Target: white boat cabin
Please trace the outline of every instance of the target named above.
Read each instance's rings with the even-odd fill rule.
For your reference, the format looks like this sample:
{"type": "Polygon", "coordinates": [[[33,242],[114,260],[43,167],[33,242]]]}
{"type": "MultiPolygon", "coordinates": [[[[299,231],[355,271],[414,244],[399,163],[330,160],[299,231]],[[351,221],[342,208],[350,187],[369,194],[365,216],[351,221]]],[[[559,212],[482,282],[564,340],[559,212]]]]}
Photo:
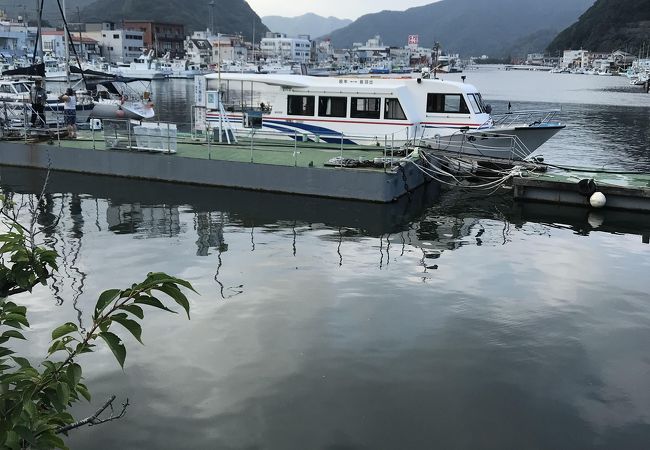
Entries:
{"type": "Polygon", "coordinates": [[[305,135],[332,142],[344,139],[347,143],[378,144],[386,141],[400,143],[416,138],[454,133],[464,129],[480,129],[492,126],[489,111],[477,89],[471,84],[429,79],[403,78],[331,78],[290,75],[226,73],[208,75],[196,78],[197,129],[217,128],[227,121],[230,127],[240,134],[256,129],[288,138],[305,135]],[[220,90],[223,109],[218,104],[220,90]]]}

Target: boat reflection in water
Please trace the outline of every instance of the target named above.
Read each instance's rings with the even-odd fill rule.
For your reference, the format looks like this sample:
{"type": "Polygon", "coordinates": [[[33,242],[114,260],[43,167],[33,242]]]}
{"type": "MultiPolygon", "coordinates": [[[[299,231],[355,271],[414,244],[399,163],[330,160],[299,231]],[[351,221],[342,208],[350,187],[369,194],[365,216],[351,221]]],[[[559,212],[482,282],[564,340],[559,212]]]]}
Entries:
{"type": "MultiPolygon", "coordinates": [[[[513,202],[509,194],[486,197],[482,194],[451,191],[441,195],[439,187],[432,183],[393,204],[375,204],[340,200],[153,182],[74,174],[51,173],[44,206],[38,221],[44,227],[46,240],[51,245],[72,245],[81,247],[84,225],[82,208],[88,207],[98,216],[95,225],[100,231],[103,224],[114,234],[131,234],[137,239],[170,238],[196,230],[196,256],[207,256],[228,251],[227,228],[234,230],[250,229],[250,250],[254,251],[257,233],[289,232],[293,239],[291,251],[295,254],[302,228],[323,230],[322,238],[338,245],[339,264],[345,264],[339,248],[347,242],[369,237],[378,238],[378,266],[390,264],[391,250],[403,254],[406,246],[421,250],[423,271],[435,269],[442,254],[469,245],[504,245],[509,242],[511,230],[529,224],[533,233],[548,234],[548,227],[568,227],[585,236],[594,231],[637,234],[647,243],[650,229],[638,214],[610,210],[595,212],[573,207],[513,202]],[[69,212],[70,220],[57,220],[58,209],[69,212]],[[97,199],[106,199],[105,212],[101,213],[97,199]],[[184,214],[192,214],[191,220],[183,219],[184,214]]],[[[28,169],[1,168],[3,188],[17,192],[30,193],[39,192],[45,177],[45,172],[28,169]]],[[[59,250],[64,256],[75,252],[65,248],[59,250]]]]}

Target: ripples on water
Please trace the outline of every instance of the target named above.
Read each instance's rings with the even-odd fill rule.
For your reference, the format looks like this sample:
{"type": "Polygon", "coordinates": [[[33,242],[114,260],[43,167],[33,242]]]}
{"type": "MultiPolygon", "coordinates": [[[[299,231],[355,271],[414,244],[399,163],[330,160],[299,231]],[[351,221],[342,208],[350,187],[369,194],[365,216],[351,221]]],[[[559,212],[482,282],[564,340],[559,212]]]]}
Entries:
{"type": "MultiPolygon", "coordinates": [[[[55,173],[38,223],[45,228],[60,216],[62,220],[45,235],[62,256],[61,272],[50,286],[25,299],[35,326],[26,353],[42,357],[52,327],[80,316],[86,322],[100,290],[130,284],[152,270],[166,271],[191,280],[201,295],[192,298],[192,319],[153,313],[145,318],[144,348],[126,336],[128,355],[124,373],[105,349],[86,358],[88,383],[94,395],[93,405],[80,405],[75,415],[88,414],[112,392],[132,402],[127,418],[106,426],[76,431],[69,439],[73,448],[246,448],[645,449],[650,439],[650,361],[645,343],[650,342],[650,313],[648,286],[650,223],[645,215],[606,211],[596,213],[577,208],[514,203],[507,194],[488,197],[458,192],[438,192],[433,186],[393,205],[378,205],[55,173]]],[[[647,108],[573,103],[562,104],[562,116],[570,126],[541,149],[547,159],[622,167],[647,167],[647,108]]],[[[39,191],[43,176],[41,172],[0,168],[3,188],[20,194],[39,191]]],[[[508,103],[490,84],[483,91],[498,108],[508,103]]],[[[184,104],[173,92],[191,91],[186,82],[169,85],[170,101],[184,104]]],[[[545,74],[515,74],[513,80],[529,80],[545,74]]],[[[549,106],[517,100],[516,106],[549,106]]],[[[478,72],[469,79],[495,76],[478,72]]]]}

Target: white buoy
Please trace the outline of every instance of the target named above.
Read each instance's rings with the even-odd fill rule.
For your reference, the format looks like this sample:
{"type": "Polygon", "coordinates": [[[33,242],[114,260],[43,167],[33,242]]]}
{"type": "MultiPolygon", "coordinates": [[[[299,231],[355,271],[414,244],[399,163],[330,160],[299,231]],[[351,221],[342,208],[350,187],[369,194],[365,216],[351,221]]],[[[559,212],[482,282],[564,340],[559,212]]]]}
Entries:
{"type": "Polygon", "coordinates": [[[601,192],[594,192],[591,196],[589,200],[590,205],[595,208],[602,208],[604,207],[606,203],[606,199],[605,195],[601,192]]]}
{"type": "Polygon", "coordinates": [[[605,219],[602,213],[596,212],[590,212],[588,216],[587,220],[592,229],[596,229],[600,227],[604,224],[605,219]]]}

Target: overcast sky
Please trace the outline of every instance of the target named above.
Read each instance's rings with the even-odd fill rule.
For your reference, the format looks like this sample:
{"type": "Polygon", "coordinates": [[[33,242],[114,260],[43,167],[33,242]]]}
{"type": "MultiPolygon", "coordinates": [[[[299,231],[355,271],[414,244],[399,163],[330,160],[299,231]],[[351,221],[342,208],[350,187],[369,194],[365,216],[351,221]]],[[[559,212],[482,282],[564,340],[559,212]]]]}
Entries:
{"type": "Polygon", "coordinates": [[[403,0],[399,1],[391,0],[247,0],[250,5],[256,12],[260,16],[277,15],[290,17],[297,16],[310,12],[324,16],[333,16],[341,18],[355,19],[364,14],[386,10],[404,10],[414,6],[419,6],[435,2],[436,0],[403,0]]]}

